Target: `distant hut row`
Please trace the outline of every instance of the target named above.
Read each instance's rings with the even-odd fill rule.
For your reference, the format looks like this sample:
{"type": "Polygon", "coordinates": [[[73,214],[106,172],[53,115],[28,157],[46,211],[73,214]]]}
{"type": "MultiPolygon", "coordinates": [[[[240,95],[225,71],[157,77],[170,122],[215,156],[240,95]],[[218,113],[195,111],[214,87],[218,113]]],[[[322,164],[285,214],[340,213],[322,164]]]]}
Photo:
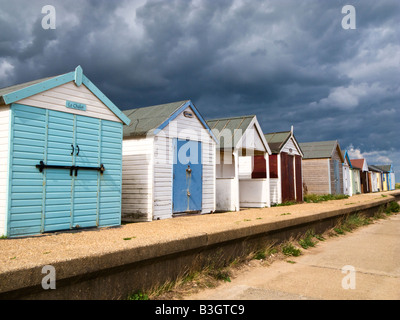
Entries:
{"type": "Polygon", "coordinates": [[[301,143],[300,145],[304,153],[303,164],[303,171],[304,187],[306,192],[316,194],[343,194],[351,196],[356,194],[395,190],[395,174],[392,165],[368,165],[366,159],[350,159],[347,149],[343,154],[338,141],[324,141],[322,142],[301,143]]]}
{"type": "Polygon", "coordinates": [[[338,141],[298,143],[292,130],[264,134],[255,115],[206,120],[190,100],[122,111],[113,104],[83,73],[80,66],[69,73],[0,89],[0,235],[14,237],[81,228],[119,226],[122,221],[139,222],[166,219],[189,214],[205,214],[220,211],[238,211],[242,208],[261,208],[284,202],[302,202],[305,193],[326,194],[354,194],[390,190],[394,189],[395,178],[392,166],[368,166],[365,159],[351,160],[347,152],[342,153],[338,141]]]}

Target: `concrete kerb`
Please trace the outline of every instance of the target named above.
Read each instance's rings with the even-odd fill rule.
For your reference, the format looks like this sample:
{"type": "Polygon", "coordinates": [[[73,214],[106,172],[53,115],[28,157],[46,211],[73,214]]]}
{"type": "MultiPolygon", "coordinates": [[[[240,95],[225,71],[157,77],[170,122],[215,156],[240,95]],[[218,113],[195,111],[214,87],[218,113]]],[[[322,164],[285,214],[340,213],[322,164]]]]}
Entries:
{"type": "MultiPolygon", "coordinates": [[[[168,263],[180,256],[194,257],[204,252],[211,252],[229,245],[233,246],[237,243],[243,243],[247,239],[263,238],[269,235],[301,227],[305,228],[309,225],[317,222],[337,219],[353,213],[376,209],[391,202],[400,200],[400,192],[366,204],[349,206],[338,210],[324,211],[315,214],[298,217],[289,217],[284,220],[266,223],[259,222],[256,224],[245,227],[241,226],[213,233],[207,233],[191,234],[176,240],[123,250],[109,253],[99,256],[90,256],[73,260],[55,261],[52,265],[57,269],[57,285],[67,286],[73,283],[82,282],[105,276],[112,273],[117,273],[130,268],[135,268],[135,265],[144,264],[149,265],[156,262],[158,264],[170,260],[168,263]]],[[[23,298],[26,288],[26,293],[32,292],[34,296],[39,289],[43,276],[40,267],[31,268],[16,270],[1,275],[2,281],[0,289],[0,298],[23,298]]],[[[113,292],[112,296],[124,296],[113,292]]],[[[75,296],[78,300],[83,297],[75,296]]],[[[161,279],[154,279],[155,283],[161,279]]],[[[103,295],[101,298],[110,298],[103,295]]],[[[167,273],[163,276],[168,277],[167,273]]]]}

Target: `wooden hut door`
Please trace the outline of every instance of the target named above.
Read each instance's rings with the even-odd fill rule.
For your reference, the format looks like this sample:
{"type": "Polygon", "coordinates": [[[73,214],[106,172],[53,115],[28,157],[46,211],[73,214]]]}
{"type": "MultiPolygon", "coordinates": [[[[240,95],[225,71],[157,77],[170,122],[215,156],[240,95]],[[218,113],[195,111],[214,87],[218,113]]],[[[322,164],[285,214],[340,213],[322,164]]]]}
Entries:
{"type": "Polygon", "coordinates": [[[282,198],[282,202],[296,201],[295,195],[295,191],[294,160],[294,156],[291,156],[286,153],[282,152],[281,155],[281,178],[282,198]]]}
{"type": "MultiPolygon", "coordinates": [[[[67,168],[63,169],[47,169],[43,171],[44,183],[45,187],[43,212],[44,211],[42,231],[45,232],[60,230],[66,230],[71,228],[72,202],[72,179],[70,169],[67,168]]],[[[53,111],[50,110],[48,114],[47,145],[46,149],[47,153],[44,163],[54,166],[72,166],[74,162],[74,152],[72,152],[72,148],[74,141],[74,115],[72,114],[53,111]]]]}
{"type": "MultiPolygon", "coordinates": [[[[95,227],[98,223],[99,179],[100,171],[93,170],[53,168],[44,170],[45,190],[43,232],[59,230],[65,230],[78,227],[95,227]]],[[[99,139],[100,121],[97,119],[49,110],[48,119],[47,146],[47,153],[45,161],[47,165],[54,166],[95,167],[99,167],[100,158],[99,139]]]]}
{"type": "Polygon", "coordinates": [[[368,172],[368,191],[370,192],[374,191],[372,189],[372,181],[371,172],[368,172]]]}
{"type": "Polygon", "coordinates": [[[302,157],[297,155],[295,157],[295,165],[296,185],[296,199],[298,202],[302,202],[303,200],[303,189],[302,170],[302,157]]]}
{"type": "MultiPolygon", "coordinates": [[[[98,210],[99,202],[104,200],[100,198],[99,192],[100,172],[92,170],[78,170],[78,174],[74,174],[74,195],[73,208],[72,227],[93,227],[98,226],[98,210]]],[[[91,167],[95,168],[100,166],[100,123],[99,119],[80,116],[76,116],[75,145],[75,166],[80,167],[91,167]]]]}
{"type": "Polygon", "coordinates": [[[361,187],[361,192],[364,193],[368,193],[368,183],[367,172],[362,172],[360,173],[361,187]]]}
{"type": "Polygon", "coordinates": [[[198,212],[202,210],[202,147],[201,142],[186,140],[174,139],[174,155],[173,178],[173,213],[198,212]]]}
{"type": "Polygon", "coordinates": [[[345,195],[349,195],[350,191],[350,180],[349,167],[345,166],[343,166],[343,192],[345,195]]]}
{"type": "Polygon", "coordinates": [[[340,171],[340,163],[338,160],[334,160],[334,178],[335,194],[340,194],[342,193],[341,188],[340,171]]]}

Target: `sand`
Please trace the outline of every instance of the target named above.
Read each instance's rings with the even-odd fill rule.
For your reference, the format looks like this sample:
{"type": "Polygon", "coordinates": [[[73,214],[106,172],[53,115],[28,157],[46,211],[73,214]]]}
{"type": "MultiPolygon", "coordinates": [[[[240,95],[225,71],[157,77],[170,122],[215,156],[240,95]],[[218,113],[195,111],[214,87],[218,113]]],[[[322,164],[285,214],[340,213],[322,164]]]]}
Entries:
{"type": "MultiPolygon", "coordinates": [[[[232,212],[204,215],[186,216],[165,220],[142,223],[133,223],[111,228],[87,229],[52,233],[22,238],[0,239],[0,273],[50,264],[57,262],[92,256],[96,256],[137,247],[144,247],[152,244],[172,241],[186,238],[193,235],[214,233],[226,230],[238,230],[244,227],[291,219],[337,209],[354,207],[383,199],[380,193],[358,195],[342,200],[338,200],[319,203],[306,203],[288,206],[258,209],[249,209],[238,212],[232,212]]],[[[384,193],[389,196],[395,191],[384,193]]]]}

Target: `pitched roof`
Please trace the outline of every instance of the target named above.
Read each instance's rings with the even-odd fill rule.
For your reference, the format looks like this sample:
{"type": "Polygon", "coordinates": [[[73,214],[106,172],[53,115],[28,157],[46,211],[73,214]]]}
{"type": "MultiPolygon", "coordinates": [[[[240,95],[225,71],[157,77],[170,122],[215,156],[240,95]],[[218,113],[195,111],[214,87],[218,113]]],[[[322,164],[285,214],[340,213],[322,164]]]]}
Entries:
{"type": "Polygon", "coordinates": [[[364,164],[364,159],[351,159],[351,160],[353,167],[360,169],[362,169],[364,164]]]}
{"type": "Polygon", "coordinates": [[[382,172],[383,170],[374,165],[368,165],[368,167],[369,171],[382,172]]]}
{"type": "Polygon", "coordinates": [[[270,147],[272,153],[280,153],[282,149],[290,138],[293,138],[294,142],[294,143],[299,150],[300,154],[304,154],[303,153],[297,141],[292,132],[293,131],[283,131],[285,132],[280,132],[268,133],[264,135],[266,140],[268,143],[270,147]]]}
{"type": "Polygon", "coordinates": [[[235,147],[234,144],[238,142],[251,123],[255,117],[254,115],[248,115],[250,116],[245,116],[228,118],[224,118],[209,120],[207,122],[209,126],[216,136],[220,143],[219,148],[230,147],[235,147]],[[230,132],[230,135],[226,135],[226,132],[230,132]],[[225,139],[221,139],[222,136],[225,139]]]}
{"type": "Polygon", "coordinates": [[[340,148],[337,140],[333,140],[335,141],[324,141],[316,142],[300,143],[300,147],[303,152],[304,156],[303,159],[314,159],[331,158],[336,148],[339,148],[339,154],[342,159],[342,161],[344,161],[342,151],[341,153],[340,148]]]}
{"type": "Polygon", "coordinates": [[[44,78],[36,80],[23,83],[7,87],[3,88],[0,89],[0,105],[5,104],[4,99],[3,101],[3,96],[10,93],[26,88],[33,85],[38,84],[47,80],[49,80],[56,77],[46,77],[48,78],[44,78]]]}
{"type": "Polygon", "coordinates": [[[130,126],[125,126],[123,131],[124,137],[131,136],[145,136],[153,131],[158,128],[167,120],[178,110],[190,100],[182,101],[140,108],[127,110],[122,112],[131,120],[130,126]]]}
{"type": "MultiPolygon", "coordinates": [[[[207,122],[213,132],[219,141],[219,148],[231,149],[238,148],[240,143],[242,148],[246,148],[242,143],[246,144],[245,140],[246,138],[246,131],[249,129],[254,127],[256,132],[260,140],[258,141],[261,143],[259,151],[265,151],[269,154],[271,154],[270,148],[264,136],[264,135],[255,115],[248,115],[246,116],[242,116],[236,117],[215,119],[207,120],[207,122]]],[[[252,139],[250,134],[248,138],[252,139]]],[[[251,141],[255,142],[256,140],[251,141]]],[[[255,147],[256,149],[259,147],[255,147]]],[[[254,146],[250,147],[253,148],[254,146]]]]}
{"type": "Polygon", "coordinates": [[[379,169],[384,172],[391,172],[391,170],[392,166],[390,165],[375,165],[373,166],[379,169]]]}
{"type": "Polygon", "coordinates": [[[353,168],[352,161],[351,163],[350,157],[347,150],[344,152],[343,158],[346,159],[347,159],[348,164],[350,168],[353,168]]]}
{"type": "Polygon", "coordinates": [[[129,119],[123,114],[121,110],[100,91],[83,73],[81,66],[77,66],[74,71],[64,74],[56,76],[44,78],[8,87],[0,89],[0,105],[8,105],[29,97],[54,88],[67,83],[74,81],[77,86],[79,86],[83,84],[103,103],[125,124],[129,124],[129,119]]]}
{"type": "Polygon", "coordinates": [[[122,111],[129,118],[131,122],[129,126],[124,126],[123,135],[125,138],[130,137],[141,137],[149,135],[155,135],[165,127],[180,114],[189,107],[193,110],[197,117],[204,127],[209,133],[213,139],[217,142],[217,139],[214,135],[204,119],[190,100],[181,101],[158,105],[122,111]]]}
{"type": "Polygon", "coordinates": [[[357,168],[363,171],[368,171],[368,167],[367,163],[365,159],[351,159],[351,164],[352,162],[353,167],[357,168]]]}
{"type": "Polygon", "coordinates": [[[264,135],[271,149],[272,154],[273,153],[279,153],[281,149],[289,139],[291,135],[291,131],[284,131],[286,132],[281,132],[269,133],[264,135]]]}

